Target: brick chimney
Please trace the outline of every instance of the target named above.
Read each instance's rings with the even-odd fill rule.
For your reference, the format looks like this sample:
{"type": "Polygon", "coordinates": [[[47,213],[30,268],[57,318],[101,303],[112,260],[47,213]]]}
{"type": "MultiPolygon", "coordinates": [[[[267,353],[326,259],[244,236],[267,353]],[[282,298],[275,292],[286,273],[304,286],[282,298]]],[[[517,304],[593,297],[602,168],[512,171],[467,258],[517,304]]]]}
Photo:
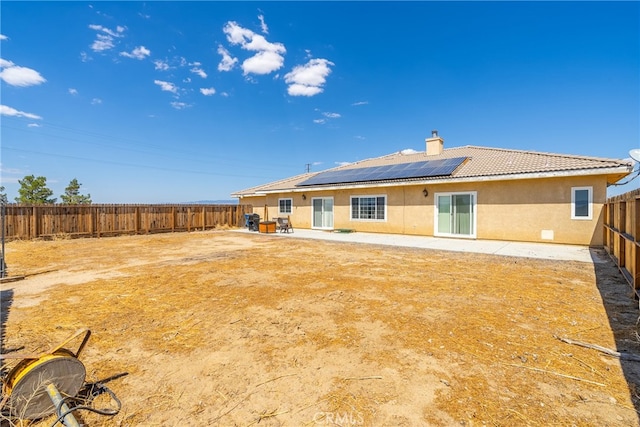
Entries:
{"type": "Polygon", "coordinates": [[[438,136],[438,130],[432,130],[432,137],[425,140],[426,144],[426,152],[427,156],[437,155],[442,154],[444,147],[444,140],[438,136]]]}

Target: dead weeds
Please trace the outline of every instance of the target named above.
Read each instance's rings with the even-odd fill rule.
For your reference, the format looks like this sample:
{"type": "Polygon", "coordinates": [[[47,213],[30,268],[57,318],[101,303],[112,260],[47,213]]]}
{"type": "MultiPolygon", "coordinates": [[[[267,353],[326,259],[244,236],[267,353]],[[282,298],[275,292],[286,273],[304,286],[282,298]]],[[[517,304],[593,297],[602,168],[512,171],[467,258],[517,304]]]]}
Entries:
{"type": "MultiPolygon", "coordinates": [[[[108,421],[87,414],[89,425],[371,425],[413,426],[418,425],[639,425],[632,397],[637,372],[596,351],[559,342],[554,336],[566,337],[615,349],[623,342],[638,354],[634,324],[617,320],[608,308],[604,293],[627,294],[626,284],[611,263],[591,264],[292,239],[227,231],[217,231],[94,239],[9,242],[6,259],[11,273],[28,277],[14,284],[2,348],[46,349],[79,327],[91,328],[93,335],[82,357],[91,382],[125,371],[130,374],[109,384],[123,402],[123,411],[108,421]]],[[[629,297],[616,299],[616,310],[635,310],[629,297]]]]}

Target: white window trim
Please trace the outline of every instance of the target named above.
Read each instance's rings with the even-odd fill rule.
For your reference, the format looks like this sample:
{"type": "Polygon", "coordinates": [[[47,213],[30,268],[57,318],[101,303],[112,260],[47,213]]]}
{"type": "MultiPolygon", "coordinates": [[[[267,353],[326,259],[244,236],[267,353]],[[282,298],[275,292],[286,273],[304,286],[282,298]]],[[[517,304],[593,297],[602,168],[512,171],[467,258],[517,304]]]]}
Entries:
{"type": "Polygon", "coordinates": [[[387,222],[387,216],[388,218],[387,212],[388,198],[386,194],[378,194],[374,195],[365,194],[361,195],[354,195],[350,196],[349,209],[349,220],[353,222],[387,222]],[[359,219],[361,218],[355,219],[353,217],[353,212],[352,208],[353,208],[352,202],[353,198],[376,198],[383,197],[384,199],[384,219],[359,219]]]}
{"type": "Polygon", "coordinates": [[[291,215],[293,210],[293,199],[291,198],[282,198],[278,199],[278,214],[281,215],[291,215]],[[281,201],[288,201],[286,200],[290,201],[291,208],[291,212],[284,212],[280,210],[281,206],[281,201]]]}
{"type": "Polygon", "coordinates": [[[334,230],[335,224],[335,201],[333,196],[321,196],[317,197],[311,197],[310,221],[311,229],[322,230],[334,230]],[[331,200],[332,210],[331,209],[332,221],[332,225],[328,227],[318,226],[314,226],[314,208],[313,208],[315,200],[327,200],[327,199],[331,200]]]}
{"type": "Polygon", "coordinates": [[[571,187],[571,220],[593,220],[593,187],[589,186],[585,186],[583,187],[571,187]],[[582,190],[588,190],[588,216],[575,216],[575,200],[576,192],[582,190]]]}
{"type": "Polygon", "coordinates": [[[465,191],[463,192],[438,192],[434,193],[434,236],[439,237],[446,237],[466,239],[477,239],[477,191],[465,191]],[[468,235],[464,235],[452,233],[444,233],[438,232],[439,211],[438,206],[438,196],[451,196],[454,195],[472,195],[473,199],[473,233],[468,235]]]}

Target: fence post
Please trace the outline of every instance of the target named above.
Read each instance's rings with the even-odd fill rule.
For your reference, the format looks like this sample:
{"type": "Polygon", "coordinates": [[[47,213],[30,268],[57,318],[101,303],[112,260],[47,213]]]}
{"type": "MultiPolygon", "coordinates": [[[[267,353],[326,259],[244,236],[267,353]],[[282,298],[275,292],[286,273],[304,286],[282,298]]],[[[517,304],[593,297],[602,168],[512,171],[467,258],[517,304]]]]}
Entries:
{"type": "Polygon", "coordinates": [[[1,219],[1,228],[2,226],[1,234],[0,263],[0,278],[5,278],[7,275],[7,270],[5,260],[5,232],[6,202],[6,198],[0,195],[0,205],[1,213],[0,211],[1,219]]]}
{"type": "Polygon", "coordinates": [[[32,225],[30,228],[30,238],[36,238],[38,237],[37,224],[38,224],[37,217],[37,207],[33,205],[32,212],[32,225]]]}
{"type": "Polygon", "coordinates": [[[137,206],[135,207],[134,220],[134,232],[136,235],[139,234],[140,226],[140,214],[139,207],[137,206]]]}
{"type": "Polygon", "coordinates": [[[631,233],[633,237],[632,251],[633,281],[633,286],[636,293],[640,288],[640,194],[636,196],[636,197],[632,206],[631,213],[633,216],[631,233]]]}
{"type": "Polygon", "coordinates": [[[626,232],[626,201],[618,201],[618,228],[620,235],[618,243],[619,243],[618,252],[618,265],[621,267],[625,267],[626,261],[626,238],[623,236],[626,232]]]}
{"type": "Polygon", "coordinates": [[[90,236],[93,237],[94,233],[94,209],[92,206],[88,206],[89,215],[89,219],[88,230],[90,236]]]}

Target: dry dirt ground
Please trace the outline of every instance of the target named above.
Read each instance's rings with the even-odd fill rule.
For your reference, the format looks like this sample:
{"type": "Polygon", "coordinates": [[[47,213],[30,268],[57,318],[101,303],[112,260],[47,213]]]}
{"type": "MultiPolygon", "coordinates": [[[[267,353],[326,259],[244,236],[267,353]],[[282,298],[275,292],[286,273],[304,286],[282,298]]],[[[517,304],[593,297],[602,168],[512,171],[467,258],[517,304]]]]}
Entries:
{"type": "MultiPolygon", "coordinates": [[[[3,284],[3,350],[44,351],[84,326],[94,333],[80,358],[87,368],[87,381],[98,381],[126,371],[128,375],[107,383],[122,402],[122,411],[111,419],[83,412],[79,419],[91,426],[305,426],[332,425],[401,426],[448,426],[455,425],[638,426],[638,362],[625,362],[598,351],[562,342],[555,337],[564,337],[640,355],[636,332],[637,306],[616,267],[600,252],[595,263],[568,262],[287,238],[222,230],[218,231],[73,240],[9,242],[6,257],[10,275],[26,275],[24,280],[3,284]]],[[[51,418],[35,424],[51,426],[51,418]]]]}

